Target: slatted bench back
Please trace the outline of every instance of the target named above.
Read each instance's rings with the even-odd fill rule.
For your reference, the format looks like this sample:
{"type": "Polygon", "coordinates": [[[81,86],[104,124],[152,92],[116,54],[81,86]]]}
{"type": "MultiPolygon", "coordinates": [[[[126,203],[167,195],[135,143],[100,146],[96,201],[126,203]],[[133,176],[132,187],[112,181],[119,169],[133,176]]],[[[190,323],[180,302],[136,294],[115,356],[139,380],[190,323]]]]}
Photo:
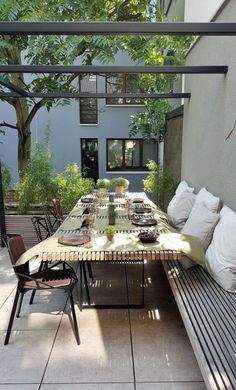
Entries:
{"type": "Polygon", "coordinates": [[[236,389],[236,295],[225,291],[214,281],[210,275],[199,266],[184,271],[177,262],[171,260],[162,262],[177,303],[200,368],[208,389],[215,390],[225,390],[236,389]]]}

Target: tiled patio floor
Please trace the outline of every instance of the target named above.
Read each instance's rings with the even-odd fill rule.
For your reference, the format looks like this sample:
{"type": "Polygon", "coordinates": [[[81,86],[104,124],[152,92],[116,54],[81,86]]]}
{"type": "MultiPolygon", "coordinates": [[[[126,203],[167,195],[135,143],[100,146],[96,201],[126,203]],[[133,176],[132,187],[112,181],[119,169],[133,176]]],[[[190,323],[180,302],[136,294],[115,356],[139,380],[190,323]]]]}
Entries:
{"type": "MultiPolygon", "coordinates": [[[[80,347],[76,343],[68,316],[69,306],[64,314],[61,314],[66,301],[66,295],[59,291],[37,293],[33,305],[28,305],[29,297],[25,295],[20,318],[15,320],[9,344],[3,347],[3,342],[13,300],[16,281],[10,266],[7,250],[3,248],[0,253],[0,331],[1,335],[0,356],[0,389],[13,390],[123,390],[199,390],[206,389],[184,327],[161,264],[157,262],[145,264],[145,309],[85,309],[81,312],[76,306],[81,342],[80,347]]],[[[98,303],[125,302],[127,297],[125,284],[124,265],[93,265],[95,284],[91,288],[92,299],[98,303]]],[[[139,265],[130,265],[127,269],[129,284],[129,300],[133,303],[140,299],[139,278],[139,265]]],[[[74,293],[76,301],[79,289],[74,293]]]]}

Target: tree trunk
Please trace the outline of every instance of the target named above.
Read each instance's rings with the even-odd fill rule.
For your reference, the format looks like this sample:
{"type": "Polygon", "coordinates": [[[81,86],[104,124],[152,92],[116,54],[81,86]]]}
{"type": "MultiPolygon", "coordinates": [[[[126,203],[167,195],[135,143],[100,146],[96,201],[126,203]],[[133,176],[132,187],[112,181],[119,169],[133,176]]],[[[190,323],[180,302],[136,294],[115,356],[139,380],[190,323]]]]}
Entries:
{"type": "MultiPolygon", "coordinates": [[[[18,128],[18,170],[20,178],[23,177],[30,159],[31,147],[31,137],[30,124],[27,124],[27,119],[29,115],[29,109],[25,98],[16,99],[16,101],[14,106],[16,114],[16,124],[18,128]]],[[[22,80],[21,82],[22,75],[14,74],[12,76],[12,81],[16,86],[22,87],[22,80]]]]}
{"type": "Polygon", "coordinates": [[[21,179],[23,177],[30,159],[31,141],[31,135],[29,127],[28,129],[24,129],[21,133],[19,130],[18,143],[18,171],[21,179]]]}

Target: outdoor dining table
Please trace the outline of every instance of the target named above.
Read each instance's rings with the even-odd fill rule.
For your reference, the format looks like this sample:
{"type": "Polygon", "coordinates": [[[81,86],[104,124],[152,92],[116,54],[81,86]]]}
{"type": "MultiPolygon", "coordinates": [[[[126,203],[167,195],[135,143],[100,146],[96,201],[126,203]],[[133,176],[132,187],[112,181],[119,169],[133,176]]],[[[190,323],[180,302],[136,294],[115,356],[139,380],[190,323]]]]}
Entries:
{"type": "MultiPolygon", "coordinates": [[[[122,264],[135,263],[139,263],[142,268],[142,280],[140,284],[142,287],[142,303],[138,306],[143,306],[144,302],[144,263],[147,261],[170,260],[179,260],[182,253],[194,250],[194,242],[189,243],[186,238],[177,233],[171,228],[166,219],[166,215],[147,197],[145,193],[130,193],[120,196],[113,194],[112,203],[115,207],[116,215],[115,225],[116,231],[115,237],[113,241],[108,241],[105,232],[109,222],[108,214],[109,196],[105,196],[94,194],[83,197],[78,201],[65,220],[54,235],[38,244],[27,251],[21,257],[16,265],[22,264],[37,255],[40,261],[48,262],[53,261],[78,261],[84,263],[118,263],[122,264]],[[134,210],[138,207],[143,207],[143,205],[150,207],[152,212],[145,214],[145,219],[152,218],[156,221],[156,225],[152,226],[141,226],[133,221],[134,210]],[[156,241],[152,243],[142,243],[137,235],[142,231],[148,231],[153,230],[159,234],[156,241]],[[73,240],[80,239],[85,235],[90,238],[80,245],[74,245],[73,240]],[[140,197],[143,203],[135,203],[135,199],[140,201],[140,197]]],[[[82,292],[82,280],[81,282],[81,294],[82,292]]],[[[144,218],[141,213],[140,218],[144,218]]]]}

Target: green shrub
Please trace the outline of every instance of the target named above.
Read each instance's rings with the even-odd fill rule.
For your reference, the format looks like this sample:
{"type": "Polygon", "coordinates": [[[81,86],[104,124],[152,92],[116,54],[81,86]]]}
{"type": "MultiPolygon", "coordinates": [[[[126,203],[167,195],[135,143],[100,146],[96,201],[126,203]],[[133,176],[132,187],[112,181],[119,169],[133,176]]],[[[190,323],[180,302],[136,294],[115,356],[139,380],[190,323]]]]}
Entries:
{"type": "Polygon", "coordinates": [[[81,196],[93,192],[94,187],[94,183],[92,179],[84,178],[81,175],[80,169],[79,169],[78,165],[74,163],[75,164],[68,164],[64,169],[64,171],[56,176],[55,182],[57,190],[57,195],[61,200],[63,211],[68,211],[72,209],[72,208],[81,196]]]}
{"type": "Polygon", "coordinates": [[[157,205],[164,210],[165,210],[167,204],[167,200],[174,189],[174,181],[172,176],[170,172],[157,164],[155,161],[151,160],[147,164],[148,169],[150,171],[145,179],[143,179],[144,190],[147,192],[152,194],[157,205]]]}
{"type": "Polygon", "coordinates": [[[5,196],[8,191],[9,191],[12,178],[11,177],[11,173],[10,169],[6,164],[2,164],[1,170],[2,176],[2,183],[3,195],[5,196]]]}
{"type": "Polygon", "coordinates": [[[33,150],[31,155],[31,159],[28,165],[26,172],[24,176],[19,183],[16,184],[15,189],[18,197],[19,203],[19,212],[23,213],[27,212],[32,204],[45,203],[49,201],[55,196],[56,192],[55,181],[54,179],[55,177],[52,160],[52,154],[49,149],[49,131],[50,130],[46,129],[44,141],[42,144],[36,142],[33,150]]]}

